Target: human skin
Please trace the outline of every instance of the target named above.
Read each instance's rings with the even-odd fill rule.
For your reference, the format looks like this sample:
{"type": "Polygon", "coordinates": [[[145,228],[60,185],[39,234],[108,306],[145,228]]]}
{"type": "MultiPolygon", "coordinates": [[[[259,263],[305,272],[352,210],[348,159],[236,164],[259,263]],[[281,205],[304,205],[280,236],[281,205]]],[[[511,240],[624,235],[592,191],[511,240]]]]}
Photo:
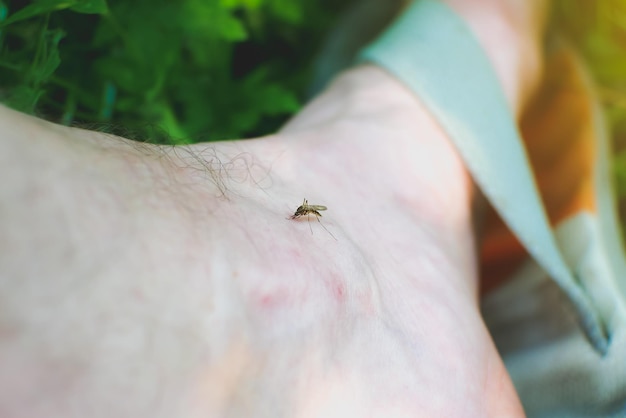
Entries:
{"type": "MultiPolygon", "coordinates": [[[[279,133],[259,139],[175,147],[152,146],[79,129],[62,127],[0,107],[0,319],[0,417],[191,417],[222,416],[287,417],[406,416],[435,417],[523,417],[515,391],[481,318],[478,305],[474,205],[477,198],[470,176],[445,133],[413,94],[383,70],[367,64],[344,73],[279,133]],[[288,220],[302,200],[329,207],[318,223],[315,217],[288,220]]],[[[472,25],[475,9],[466,14],[458,1],[451,3],[471,24],[493,62],[514,113],[519,114],[540,75],[540,56],[535,25],[505,23],[498,28],[501,45],[488,36],[490,26],[472,25]],[[498,63],[501,51],[534,59],[519,59],[513,69],[498,63]]],[[[481,1],[475,4],[491,12],[493,2],[481,1]]]]}

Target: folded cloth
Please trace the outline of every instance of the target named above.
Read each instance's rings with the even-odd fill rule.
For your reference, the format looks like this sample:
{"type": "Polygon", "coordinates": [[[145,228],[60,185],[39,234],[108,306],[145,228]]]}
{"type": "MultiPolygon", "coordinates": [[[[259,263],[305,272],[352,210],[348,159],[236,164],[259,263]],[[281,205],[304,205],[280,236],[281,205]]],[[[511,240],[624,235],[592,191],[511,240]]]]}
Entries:
{"type": "Polygon", "coordinates": [[[624,307],[626,279],[619,224],[615,215],[613,194],[610,187],[608,142],[599,107],[595,103],[590,83],[575,53],[567,47],[556,43],[547,54],[546,74],[541,87],[522,119],[521,128],[529,158],[561,253],[593,307],[606,326],[607,347],[600,355],[589,346],[562,301],[563,293],[527,253],[516,238],[495,215],[489,220],[482,253],[483,279],[492,282],[501,279],[505,271],[509,272],[506,284],[487,293],[483,300],[483,313],[488,326],[512,376],[529,416],[552,417],[626,417],[626,325],[624,307]],[[505,269],[501,268],[505,259],[511,264],[505,269]]]}
{"type": "Polygon", "coordinates": [[[417,95],[449,135],[477,184],[493,207],[492,219],[488,223],[481,265],[485,283],[506,282],[484,296],[483,313],[529,416],[551,417],[626,416],[626,270],[608,171],[609,154],[603,124],[584,73],[572,52],[556,44],[548,56],[548,71],[541,90],[522,121],[523,139],[508,107],[497,78],[484,52],[465,23],[448,6],[433,0],[419,0],[410,4],[386,31],[360,53],[359,60],[379,65],[396,77],[417,95]]]}

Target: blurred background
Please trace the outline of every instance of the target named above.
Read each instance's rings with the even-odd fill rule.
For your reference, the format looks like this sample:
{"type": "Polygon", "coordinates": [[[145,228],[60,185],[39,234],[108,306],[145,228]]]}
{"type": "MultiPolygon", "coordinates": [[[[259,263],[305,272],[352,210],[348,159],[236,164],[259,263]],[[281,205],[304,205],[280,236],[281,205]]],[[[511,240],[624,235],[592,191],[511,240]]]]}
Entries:
{"type": "Polygon", "coordinates": [[[122,130],[135,139],[169,143],[183,143],[254,136],[273,131],[301,106],[313,53],[341,6],[337,1],[311,0],[182,0],[157,2],[152,0],[0,0],[1,39],[0,72],[0,100],[11,107],[65,124],[97,124],[102,129],[122,130]]]}
{"type": "Polygon", "coordinates": [[[552,26],[570,40],[580,52],[592,73],[596,85],[597,95],[603,105],[611,134],[613,153],[612,169],[619,198],[619,214],[622,225],[622,233],[624,237],[626,222],[626,2],[619,0],[604,0],[591,2],[582,0],[556,0],[554,5],[552,26]]]}
{"type": "MultiPolygon", "coordinates": [[[[16,109],[67,125],[78,125],[125,136],[137,140],[168,144],[176,144],[258,136],[273,132],[303,105],[314,81],[313,63],[325,36],[350,2],[334,0],[184,0],[157,2],[150,0],[0,0],[0,101],[16,109]]],[[[586,59],[597,83],[597,93],[605,109],[612,131],[614,153],[613,170],[620,199],[620,215],[626,220],[626,2],[622,0],[553,0],[552,28],[567,37],[586,59]]]]}

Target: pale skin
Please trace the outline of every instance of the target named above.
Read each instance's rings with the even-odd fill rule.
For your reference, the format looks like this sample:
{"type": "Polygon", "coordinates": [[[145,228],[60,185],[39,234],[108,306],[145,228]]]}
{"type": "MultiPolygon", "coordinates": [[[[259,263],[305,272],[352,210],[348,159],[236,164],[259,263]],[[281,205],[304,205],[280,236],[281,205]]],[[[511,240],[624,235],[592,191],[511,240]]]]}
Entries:
{"type": "MultiPolygon", "coordinates": [[[[0,416],[7,417],[281,417],[411,416],[430,417],[523,417],[519,400],[479,313],[473,202],[477,199],[471,179],[449,139],[417,98],[399,82],[377,67],[366,65],[343,73],[279,133],[259,139],[171,148],[133,144],[120,138],[59,126],[0,107],[0,332],[0,416]],[[313,204],[328,206],[323,221],[336,240],[313,221],[313,236],[306,222],[288,219],[305,196],[313,204]]],[[[540,76],[539,17],[540,2],[509,2],[535,18],[510,21],[511,12],[498,1],[450,2],[462,15],[469,2],[477,6],[465,15],[493,61],[514,114],[519,114],[540,76]],[[497,40],[489,36],[490,25],[473,24],[476,15],[499,21],[497,40]]]]}

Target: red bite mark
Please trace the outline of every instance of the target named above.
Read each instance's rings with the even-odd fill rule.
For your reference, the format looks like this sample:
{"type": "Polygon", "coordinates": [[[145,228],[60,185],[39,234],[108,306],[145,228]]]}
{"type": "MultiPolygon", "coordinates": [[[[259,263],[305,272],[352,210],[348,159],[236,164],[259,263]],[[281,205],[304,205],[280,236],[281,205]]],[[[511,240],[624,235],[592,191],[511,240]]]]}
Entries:
{"type": "Polygon", "coordinates": [[[144,292],[141,290],[137,288],[134,288],[132,291],[132,297],[136,300],[134,301],[143,302],[145,298],[144,292]]]}
{"type": "Polygon", "coordinates": [[[346,297],[346,288],[344,283],[342,282],[334,282],[332,288],[334,299],[338,302],[342,303],[345,301],[346,297]]]}
{"type": "Polygon", "coordinates": [[[256,299],[259,307],[264,310],[273,310],[280,307],[284,307],[288,299],[288,295],[286,291],[282,290],[277,291],[272,291],[274,292],[260,294],[256,299]]]}
{"type": "Polygon", "coordinates": [[[325,284],[334,302],[341,304],[345,303],[347,295],[347,290],[346,285],[343,279],[339,276],[331,273],[329,279],[325,280],[325,284]]]}

